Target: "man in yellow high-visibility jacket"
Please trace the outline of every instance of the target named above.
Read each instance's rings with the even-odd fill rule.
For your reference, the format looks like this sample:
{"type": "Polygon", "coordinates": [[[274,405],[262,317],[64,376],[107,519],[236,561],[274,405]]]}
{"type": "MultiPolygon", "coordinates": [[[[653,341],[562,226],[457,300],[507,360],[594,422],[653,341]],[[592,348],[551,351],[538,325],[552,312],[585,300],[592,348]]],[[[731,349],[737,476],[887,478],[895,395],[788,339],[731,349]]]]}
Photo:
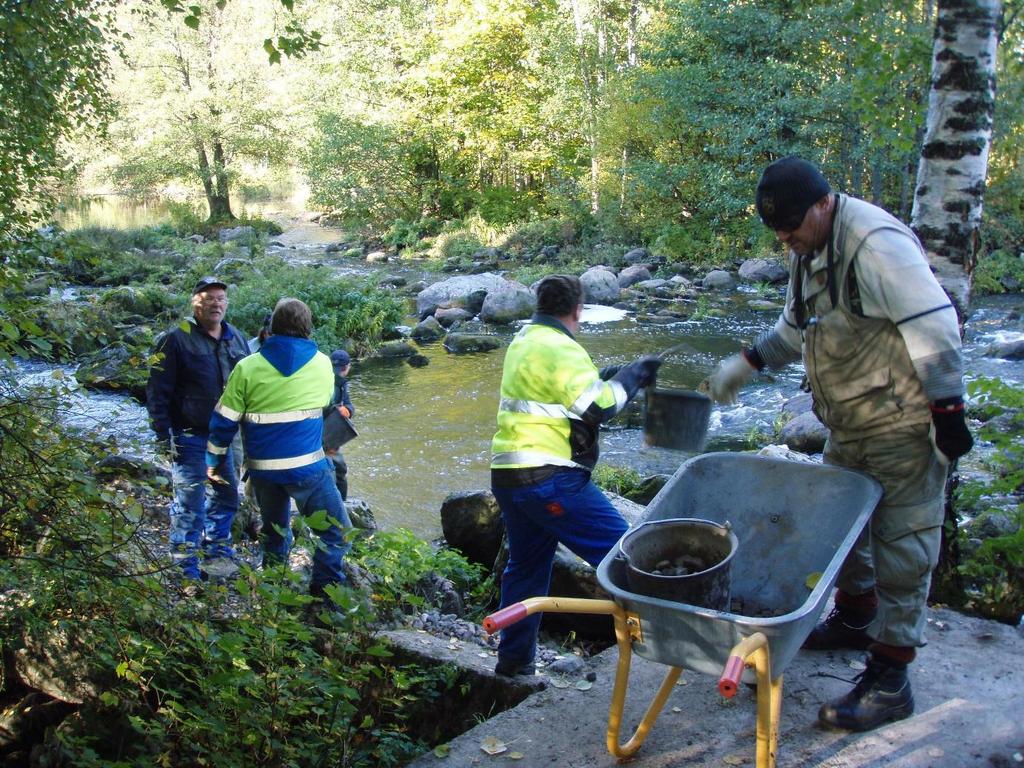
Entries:
{"type": "MultiPolygon", "coordinates": [[[[592,565],[597,565],[627,529],[627,523],[591,479],[591,473],[598,459],[598,426],[620,412],[640,388],[653,384],[660,361],[651,355],[624,366],[613,366],[599,371],[573,336],[579,329],[584,293],[578,277],[555,275],[543,279],[538,285],[536,314],[509,346],[504,362],[497,430],[492,442],[492,490],[498,502],[506,528],[510,556],[501,581],[502,608],[529,597],[547,595],[556,547],[560,542],[592,565]]],[[[495,672],[501,675],[533,674],[540,615],[531,616],[503,630],[495,672]]]]}

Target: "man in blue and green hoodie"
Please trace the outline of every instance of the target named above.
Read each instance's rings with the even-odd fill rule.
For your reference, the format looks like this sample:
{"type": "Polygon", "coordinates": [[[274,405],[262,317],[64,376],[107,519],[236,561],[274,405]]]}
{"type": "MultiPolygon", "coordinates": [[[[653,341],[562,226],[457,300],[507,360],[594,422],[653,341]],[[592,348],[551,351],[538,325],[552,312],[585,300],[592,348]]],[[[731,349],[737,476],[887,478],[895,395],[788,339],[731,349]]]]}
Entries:
{"type": "Polygon", "coordinates": [[[209,477],[217,483],[229,453],[232,440],[240,425],[250,478],[263,519],[263,566],[286,562],[291,546],[290,499],[294,499],[299,513],[308,516],[320,511],[326,512],[329,525],[318,533],[321,542],[314,555],[310,594],[317,598],[325,597],[325,587],[346,582],[341,562],[350,547],[343,533],[352,526],[335,483],[333,467],[322,448],[323,409],[330,401],[335,381],[330,359],[318,350],[311,338],[312,318],[308,306],[298,299],[286,298],[278,301],[271,319],[271,333],[258,352],[244,359],[235,367],[210,419],[206,459],[209,477]]]}

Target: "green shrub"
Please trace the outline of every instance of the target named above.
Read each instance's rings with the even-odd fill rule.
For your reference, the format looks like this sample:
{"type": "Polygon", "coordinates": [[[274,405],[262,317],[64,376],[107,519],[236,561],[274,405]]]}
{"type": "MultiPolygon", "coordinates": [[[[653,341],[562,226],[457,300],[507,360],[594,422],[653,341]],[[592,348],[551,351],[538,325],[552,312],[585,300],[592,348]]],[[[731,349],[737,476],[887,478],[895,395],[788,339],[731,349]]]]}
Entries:
{"type": "MultiPolygon", "coordinates": [[[[981,377],[969,383],[968,387],[972,400],[972,412],[984,422],[978,433],[980,440],[990,443],[994,449],[987,463],[992,476],[984,481],[967,481],[957,489],[957,501],[976,515],[989,510],[991,497],[1018,498],[1024,491],[1024,434],[1019,426],[1024,410],[1024,391],[998,380],[981,377]],[[1007,428],[1004,419],[1010,419],[1011,428],[1007,428]]],[[[972,550],[967,546],[966,533],[961,529],[961,551],[968,552],[957,569],[963,580],[966,593],[966,606],[982,615],[1016,624],[1024,613],[1024,505],[1018,504],[1015,512],[1018,526],[1016,532],[984,540],[978,548],[972,550]]]]}
{"type": "Polygon", "coordinates": [[[313,317],[314,329],[313,338],[321,349],[327,351],[343,346],[356,356],[367,354],[379,344],[384,334],[402,321],[405,314],[405,300],[391,291],[381,290],[367,280],[335,277],[316,267],[291,265],[278,258],[265,257],[253,264],[241,267],[237,285],[230,293],[229,321],[253,335],[258,330],[266,313],[271,311],[279,299],[289,296],[299,298],[310,307],[313,317]]]}
{"type": "Polygon", "coordinates": [[[485,221],[492,225],[503,226],[529,219],[530,213],[537,207],[535,201],[528,195],[508,187],[498,186],[484,188],[476,205],[476,210],[485,221]]]}
{"type": "Polygon", "coordinates": [[[493,589],[493,584],[488,580],[483,567],[469,562],[459,553],[447,548],[440,548],[417,538],[408,530],[401,529],[394,531],[379,531],[355,540],[351,557],[376,578],[374,598],[378,609],[387,614],[393,615],[428,606],[427,596],[419,593],[418,581],[427,574],[435,574],[450,581],[456,592],[475,596],[474,603],[480,605],[486,602],[483,596],[493,589]]]}
{"type": "Polygon", "coordinates": [[[246,226],[251,226],[260,234],[266,236],[276,236],[282,234],[284,230],[281,226],[274,221],[257,216],[250,216],[247,215],[238,217],[229,227],[246,226]]]}
{"type": "Polygon", "coordinates": [[[1015,290],[1021,290],[1024,286],[1024,255],[1015,255],[1005,250],[998,250],[980,259],[973,273],[973,289],[980,294],[998,294],[1007,292],[1009,286],[1016,286],[1015,290]]]}
{"type": "MultiPolygon", "coordinates": [[[[0,434],[6,436],[0,458],[0,479],[7,495],[0,532],[0,592],[8,596],[0,616],[0,647],[5,653],[42,646],[70,660],[84,702],[49,739],[43,750],[55,764],[87,768],[146,768],[163,765],[331,765],[365,768],[402,765],[428,747],[417,740],[435,703],[455,683],[449,669],[425,670],[395,663],[371,626],[368,599],[348,589],[333,588],[344,621],[330,630],[311,629],[308,604],[297,574],[282,568],[256,572],[245,567],[228,587],[207,585],[201,596],[185,597],[166,575],[169,565],[154,553],[143,504],[147,489],[139,480],[128,484],[101,468],[112,447],[100,441],[82,441],[61,426],[60,412],[69,395],[60,389],[20,392],[9,377],[0,379],[0,434]]],[[[434,550],[403,533],[361,539],[359,553],[385,584],[373,598],[378,607],[414,605],[420,598],[403,591],[429,569],[445,575],[465,589],[480,573],[454,553],[434,550]]],[[[318,525],[312,518],[299,525],[296,546],[313,547],[307,532],[318,525]]]]}
{"type": "Polygon", "coordinates": [[[629,468],[617,467],[605,464],[598,464],[592,475],[594,483],[603,489],[621,496],[627,496],[639,490],[643,479],[639,473],[629,468]]]}
{"type": "Polygon", "coordinates": [[[562,247],[576,243],[578,235],[578,228],[572,220],[564,218],[548,218],[519,224],[511,228],[501,246],[511,251],[517,251],[538,252],[543,246],[554,245],[562,247]]]}
{"type": "Polygon", "coordinates": [[[207,227],[207,219],[204,208],[193,202],[186,202],[168,201],[166,205],[170,215],[174,233],[180,237],[186,237],[190,235],[204,232],[207,227]]]}
{"type": "Polygon", "coordinates": [[[474,253],[484,247],[484,243],[476,235],[464,230],[441,232],[435,239],[429,254],[431,258],[448,261],[468,262],[474,253]]]}

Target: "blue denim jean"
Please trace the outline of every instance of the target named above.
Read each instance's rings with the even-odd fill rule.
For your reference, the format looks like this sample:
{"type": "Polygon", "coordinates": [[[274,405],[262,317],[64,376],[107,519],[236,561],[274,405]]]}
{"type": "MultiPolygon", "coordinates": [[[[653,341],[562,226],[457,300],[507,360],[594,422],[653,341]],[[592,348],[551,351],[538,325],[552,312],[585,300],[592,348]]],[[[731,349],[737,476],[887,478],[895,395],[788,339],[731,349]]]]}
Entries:
{"type": "Polygon", "coordinates": [[[174,457],[172,465],[172,477],[174,496],[170,509],[170,543],[173,556],[188,578],[199,578],[199,563],[198,552],[203,549],[207,557],[229,557],[233,555],[231,543],[231,526],[239,505],[238,480],[232,455],[229,450],[221,473],[230,482],[223,484],[210,482],[207,477],[205,456],[207,436],[175,431],[172,437],[174,457]]]}
{"type": "MultiPolygon", "coordinates": [[[[588,471],[570,469],[558,472],[540,483],[514,488],[492,487],[505,524],[510,557],[501,580],[501,608],[507,607],[529,597],[547,596],[550,585],[551,571],[557,546],[560,542],[595,567],[617,543],[628,528],[627,523],[603,493],[591,480],[588,471]]],[[[528,664],[534,660],[541,614],[534,614],[502,630],[498,653],[499,661],[512,665],[528,664]]]]}
{"type": "Polygon", "coordinates": [[[321,594],[324,586],[347,582],[342,567],[344,557],[352,547],[345,539],[345,531],[353,527],[335,483],[333,465],[325,461],[321,469],[307,478],[295,483],[282,483],[270,481],[253,474],[251,482],[262,517],[263,525],[262,532],[263,560],[264,566],[286,562],[293,542],[290,517],[291,507],[290,500],[294,500],[299,513],[305,517],[321,510],[342,525],[331,524],[327,529],[313,531],[320,541],[313,556],[313,568],[310,591],[315,594],[321,594]]]}

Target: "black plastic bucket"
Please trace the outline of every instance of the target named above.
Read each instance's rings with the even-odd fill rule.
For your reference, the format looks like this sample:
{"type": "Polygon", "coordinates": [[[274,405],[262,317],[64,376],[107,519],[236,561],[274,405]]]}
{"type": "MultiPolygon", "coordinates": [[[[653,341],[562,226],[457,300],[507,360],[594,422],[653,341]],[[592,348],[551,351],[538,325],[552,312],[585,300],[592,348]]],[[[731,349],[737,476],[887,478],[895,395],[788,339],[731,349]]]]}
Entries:
{"type": "Polygon", "coordinates": [[[647,387],[646,392],[644,414],[644,432],[645,442],[648,446],[695,452],[703,451],[712,405],[710,398],[696,391],[647,387]]]}
{"type": "Polygon", "coordinates": [[[647,522],[627,532],[619,542],[619,551],[626,564],[628,589],[634,593],[722,611],[729,609],[731,594],[731,562],[738,547],[738,540],[729,526],[702,519],[679,518],[647,522]]]}
{"type": "Polygon", "coordinates": [[[337,408],[332,408],[324,418],[323,429],[323,445],[325,450],[336,450],[356,437],[358,433],[350,420],[339,412],[337,408]]]}

